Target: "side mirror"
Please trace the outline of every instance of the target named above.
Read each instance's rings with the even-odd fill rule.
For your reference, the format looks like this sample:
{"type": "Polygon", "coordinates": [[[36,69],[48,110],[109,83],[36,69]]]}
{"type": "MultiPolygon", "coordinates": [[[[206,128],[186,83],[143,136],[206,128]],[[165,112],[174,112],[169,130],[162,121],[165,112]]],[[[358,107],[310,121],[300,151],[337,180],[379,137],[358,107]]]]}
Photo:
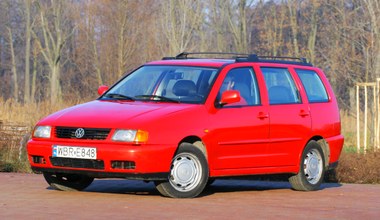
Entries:
{"type": "Polygon", "coordinates": [[[108,86],[104,85],[100,86],[98,89],[98,93],[99,95],[103,95],[109,88],[108,86]]]}
{"type": "Polygon", "coordinates": [[[241,100],[240,92],[236,90],[229,90],[224,92],[223,91],[221,99],[219,103],[222,107],[223,106],[227,104],[230,104],[238,102],[241,100]]]}

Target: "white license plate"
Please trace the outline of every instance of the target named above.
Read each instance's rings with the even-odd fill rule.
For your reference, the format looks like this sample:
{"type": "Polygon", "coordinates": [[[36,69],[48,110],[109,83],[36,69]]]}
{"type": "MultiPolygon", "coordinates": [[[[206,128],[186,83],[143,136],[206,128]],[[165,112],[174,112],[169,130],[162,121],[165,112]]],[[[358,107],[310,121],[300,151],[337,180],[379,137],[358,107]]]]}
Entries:
{"type": "Polygon", "coordinates": [[[53,145],[53,149],[52,156],[55,157],[71,158],[88,159],[96,159],[97,157],[97,149],[95,148],[87,147],[67,146],[53,145]]]}

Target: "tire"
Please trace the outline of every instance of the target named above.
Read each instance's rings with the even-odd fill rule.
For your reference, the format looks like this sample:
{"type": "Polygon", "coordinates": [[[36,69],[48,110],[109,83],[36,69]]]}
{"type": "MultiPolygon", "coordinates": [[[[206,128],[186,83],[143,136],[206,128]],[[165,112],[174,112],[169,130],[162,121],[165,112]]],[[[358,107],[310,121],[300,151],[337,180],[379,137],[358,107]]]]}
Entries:
{"type": "Polygon", "coordinates": [[[84,189],[90,185],[93,182],[94,178],[83,175],[75,174],[52,173],[48,172],[43,172],[43,175],[48,184],[55,189],[65,191],[80,191],[84,189]]]}
{"type": "Polygon", "coordinates": [[[157,190],[164,196],[168,197],[177,198],[192,198],[198,196],[204,189],[206,185],[208,180],[209,172],[207,160],[205,156],[201,150],[193,145],[188,143],[184,143],[179,146],[176,154],[172,160],[170,174],[167,181],[155,182],[157,190]]]}
{"type": "Polygon", "coordinates": [[[288,179],[291,185],[294,190],[303,191],[314,191],[319,189],[322,182],[323,182],[325,171],[325,158],[322,149],[319,144],[315,141],[310,141],[306,146],[302,154],[300,162],[300,168],[298,174],[293,176],[288,179]]]}

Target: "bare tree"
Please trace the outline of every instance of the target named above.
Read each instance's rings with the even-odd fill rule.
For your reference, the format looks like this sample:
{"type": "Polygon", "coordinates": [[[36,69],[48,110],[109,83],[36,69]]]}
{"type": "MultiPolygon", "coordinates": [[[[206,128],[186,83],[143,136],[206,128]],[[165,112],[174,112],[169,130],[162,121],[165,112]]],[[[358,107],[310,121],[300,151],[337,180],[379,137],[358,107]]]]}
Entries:
{"type": "Polygon", "coordinates": [[[61,60],[62,50],[64,46],[66,41],[73,33],[74,29],[70,30],[65,29],[65,22],[67,21],[65,17],[65,10],[69,10],[66,4],[66,1],[50,0],[48,3],[42,2],[37,3],[39,11],[39,26],[42,36],[41,38],[37,36],[37,34],[33,32],[35,37],[35,39],[41,50],[43,56],[48,65],[50,72],[50,99],[51,103],[55,103],[61,101],[61,87],[60,83],[61,65],[61,60]]]}
{"type": "Polygon", "coordinates": [[[373,72],[374,76],[379,77],[380,75],[380,23],[380,4],[379,0],[363,0],[367,11],[368,11],[369,16],[370,28],[371,41],[370,42],[372,49],[372,54],[374,58],[373,63],[373,72]]]}
{"type": "Polygon", "coordinates": [[[287,2],[289,13],[289,17],[292,34],[292,39],[294,54],[295,56],[299,56],[298,36],[298,24],[297,17],[298,0],[288,0],[287,2]]]}
{"type": "Polygon", "coordinates": [[[25,71],[24,78],[25,76],[24,87],[24,102],[28,102],[32,101],[30,94],[30,87],[31,89],[30,82],[30,58],[31,38],[32,25],[31,20],[31,5],[32,1],[30,0],[26,0],[24,1],[25,7],[25,15],[26,19],[25,28],[25,71]]]}
{"type": "Polygon", "coordinates": [[[5,42],[8,48],[7,53],[9,55],[5,56],[9,59],[5,64],[6,67],[9,68],[12,76],[12,90],[11,88],[12,93],[11,97],[18,102],[19,98],[19,85],[18,66],[19,62],[18,51],[19,51],[17,46],[19,42],[22,42],[22,37],[18,37],[21,35],[19,31],[20,16],[19,15],[20,13],[19,2],[4,1],[1,2],[1,6],[4,10],[5,8],[3,20],[4,30],[6,35],[5,39],[8,39],[5,42]]]}
{"type": "Polygon", "coordinates": [[[318,28],[317,11],[318,13],[319,5],[318,0],[311,0],[311,14],[308,16],[311,17],[310,21],[310,30],[308,34],[308,40],[307,44],[308,52],[310,59],[311,62],[314,63],[316,54],[315,53],[315,48],[317,36],[318,28]]]}
{"type": "Polygon", "coordinates": [[[40,52],[39,51],[39,50],[35,43],[33,46],[33,69],[32,73],[31,90],[30,97],[34,99],[31,99],[34,101],[36,97],[36,88],[37,80],[38,62],[38,57],[40,52]]]}
{"type": "Polygon", "coordinates": [[[161,19],[160,19],[164,36],[169,47],[169,54],[177,53],[180,51],[188,50],[195,45],[195,42],[191,42],[196,34],[196,30],[200,30],[200,26],[203,20],[203,5],[201,1],[174,0],[168,0],[162,2],[162,9],[163,15],[161,19]]]}
{"type": "Polygon", "coordinates": [[[208,19],[209,21],[206,29],[210,31],[209,35],[209,39],[214,39],[210,41],[205,40],[210,47],[205,50],[213,48],[218,52],[228,51],[232,46],[232,42],[228,40],[230,37],[229,27],[227,22],[228,10],[228,4],[226,4],[225,0],[210,0],[208,6],[208,19]]]}
{"type": "Polygon", "coordinates": [[[12,30],[9,26],[7,29],[8,31],[9,41],[11,57],[11,69],[13,77],[13,99],[17,101],[18,101],[18,95],[19,91],[18,86],[18,77],[16,63],[17,62],[16,59],[14,49],[14,43],[13,37],[12,30]]]}
{"type": "Polygon", "coordinates": [[[246,0],[241,0],[237,1],[225,1],[228,5],[228,15],[227,20],[228,18],[229,29],[232,33],[235,50],[239,52],[244,53],[248,52],[249,48],[248,49],[249,41],[248,43],[247,22],[247,8],[250,7],[246,0]]]}
{"type": "Polygon", "coordinates": [[[274,57],[282,53],[282,49],[284,46],[284,30],[286,23],[287,7],[283,4],[278,5],[274,3],[269,4],[265,6],[260,5],[259,7],[261,7],[263,19],[263,23],[264,23],[262,32],[263,36],[262,38],[263,42],[261,43],[265,43],[267,48],[274,57]]]}

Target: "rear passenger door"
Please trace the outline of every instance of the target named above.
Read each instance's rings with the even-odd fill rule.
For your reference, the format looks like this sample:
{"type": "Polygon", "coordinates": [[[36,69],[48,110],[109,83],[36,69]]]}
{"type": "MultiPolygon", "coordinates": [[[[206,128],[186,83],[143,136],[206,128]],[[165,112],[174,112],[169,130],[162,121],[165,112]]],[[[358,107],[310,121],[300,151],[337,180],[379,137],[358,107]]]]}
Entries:
{"type": "Polygon", "coordinates": [[[299,87],[294,79],[295,77],[289,70],[288,68],[270,67],[260,67],[261,71],[264,77],[268,94],[269,101],[270,131],[270,143],[268,147],[268,154],[270,158],[268,162],[268,166],[293,166],[298,164],[299,154],[304,146],[306,140],[310,137],[311,129],[311,119],[308,104],[302,102],[299,87]]]}

